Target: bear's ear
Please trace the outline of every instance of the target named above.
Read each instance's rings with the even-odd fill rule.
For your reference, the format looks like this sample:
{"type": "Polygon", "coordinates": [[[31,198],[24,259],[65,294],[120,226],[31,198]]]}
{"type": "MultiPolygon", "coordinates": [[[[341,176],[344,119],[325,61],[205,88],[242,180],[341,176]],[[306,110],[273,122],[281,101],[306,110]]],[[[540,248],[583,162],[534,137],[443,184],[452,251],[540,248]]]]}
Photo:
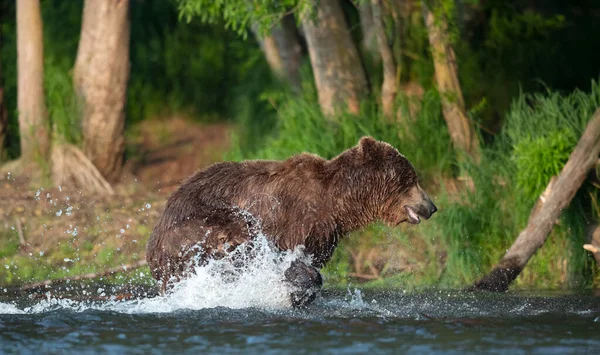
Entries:
{"type": "Polygon", "coordinates": [[[376,151],[377,149],[377,141],[373,138],[369,136],[364,136],[359,140],[358,147],[358,152],[366,156],[370,155],[376,151]]]}

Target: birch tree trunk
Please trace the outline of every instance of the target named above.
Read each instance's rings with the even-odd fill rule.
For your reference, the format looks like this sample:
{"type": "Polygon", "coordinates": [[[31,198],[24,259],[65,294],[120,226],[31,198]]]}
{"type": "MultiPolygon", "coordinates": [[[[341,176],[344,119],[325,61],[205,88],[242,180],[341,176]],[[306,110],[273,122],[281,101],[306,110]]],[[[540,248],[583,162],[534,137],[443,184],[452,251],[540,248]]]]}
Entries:
{"type": "Polygon", "coordinates": [[[394,103],[397,91],[397,83],[396,79],[397,75],[397,71],[396,62],[386,34],[382,12],[381,0],[372,0],[372,7],[374,31],[376,34],[377,41],[380,54],[383,64],[383,78],[381,99],[382,105],[382,110],[385,116],[389,119],[394,118],[394,103]]]}
{"type": "Polygon", "coordinates": [[[252,30],[265,56],[265,58],[271,69],[279,78],[288,82],[294,90],[300,90],[301,85],[300,78],[300,68],[302,49],[293,16],[289,15],[283,18],[280,24],[273,28],[268,36],[261,36],[254,26],[252,30]]]}
{"type": "Polygon", "coordinates": [[[17,93],[21,156],[24,164],[28,164],[39,159],[46,160],[49,154],[50,144],[49,124],[47,115],[43,85],[43,26],[39,0],[19,0],[16,5],[17,25],[17,68],[18,84],[17,93]]]}
{"type": "Polygon", "coordinates": [[[600,153],[600,109],[598,109],[588,124],[581,138],[558,177],[554,178],[538,201],[531,214],[527,225],[510,248],[494,268],[492,272],[474,284],[471,289],[502,292],[507,290],[509,286],[518,276],[534,253],[543,245],[557,220],[563,211],[570,203],[572,199],[586,178],[591,168],[595,167],[600,153]]]}
{"type": "MultiPolygon", "coordinates": [[[[458,71],[455,53],[450,41],[447,22],[443,14],[436,17],[427,5],[427,0],[421,1],[422,11],[427,30],[434,63],[436,81],[442,100],[442,105],[443,115],[447,124],[450,136],[455,147],[465,151],[477,161],[479,160],[479,143],[477,137],[466,113],[464,100],[458,77],[458,71]]],[[[430,3],[434,3],[438,0],[434,0],[430,3]]]]}
{"type": "Polygon", "coordinates": [[[124,149],[124,125],[127,82],[129,77],[129,47],[130,35],[129,12],[129,0],[85,0],[81,34],[74,72],[74,84],[83,105],[82,127],[84,152],[105,178],[110,181],[118,180],[122,169],[124,149]]]}
{"type": "Polygon", "coordinates": [[[351,37],[339,0],[313,0],[313,4],[316,8],[316,17],[303,15],[302,22],[315,79],[321,108],[324,114],[329,117],[333,116],[338,109],[346,109],[350,112],[357,114],[362,100],[368,94],[368,85],[363,65],[357,49],[351,37]]]}

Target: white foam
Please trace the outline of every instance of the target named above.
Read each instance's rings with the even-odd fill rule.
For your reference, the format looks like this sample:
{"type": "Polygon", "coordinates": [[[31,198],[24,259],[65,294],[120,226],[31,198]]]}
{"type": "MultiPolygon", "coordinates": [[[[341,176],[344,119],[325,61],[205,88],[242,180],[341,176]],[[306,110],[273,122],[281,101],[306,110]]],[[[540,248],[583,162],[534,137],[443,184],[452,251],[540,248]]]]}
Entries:
{"type": "Polygon", "coordinates": [[[7,314],[21,314],[25,313],[24,311],[19,309],[15,306],[13,304],[5,303],[1,303],[0,301],[0,314],[6,315],[7,314]]]}
{"type": "Polygon", "coordinates": [[[306,263],[311,261],[304,255],[302,246],[284,253],[273,246],[264,235],[260,234],[251,244],[243,244],[222,259],[214,260],[203,266],[196,266],[194,275],[178,283],[167,295],[150,298],[122,301],[92,302],[83,302],[66,299],[48,298],[22,310],[8,304],[0,312],[42,313],[59,309],[81,312],[88,310],[104,310],[130,314],[143,313],[163,313],[186,309],[193,310],[221,307],[236,309],[253,307],[265,309],[280,309],[291,308],[289,294],[292,290],[290,285],[284,281],[284,272],[294,260],[303,259],[306,263]]]}
{"type": "Polygon", "coordinates": [[[195,275],[176,284],[172,291],[167,295],[149,299],[117,303],[112,310],[129,313],[143,313],[170,312],[181,309],[190,309],[194,310],[219,307],[226,307],[234,309],[253,307],[274,309],[291,307],[289,297],[290,287],[284,280],[284,272],[290,265],[292,261],[304,257],[301,248],[288,252],[282,253],[271,246],[264,235],[260,235],[252,244],[251,257],[247,257],[251,246],[241,245],[233,252],[223,259],[211,260],[206,266],[195,266],[195,275]],[[234,267],[234,260],[245,259],[244,262],[234,267]]]}

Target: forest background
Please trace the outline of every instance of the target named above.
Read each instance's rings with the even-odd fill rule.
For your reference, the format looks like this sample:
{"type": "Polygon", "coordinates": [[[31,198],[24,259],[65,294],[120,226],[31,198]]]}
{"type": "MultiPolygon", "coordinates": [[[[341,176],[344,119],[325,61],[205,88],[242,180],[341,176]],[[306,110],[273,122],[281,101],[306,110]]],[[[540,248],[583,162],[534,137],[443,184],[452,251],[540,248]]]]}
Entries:
{"type": "MultiPolygon", "coordinates": [[[[145,262],[145,244],[169,193],[186,177],[203,166],[219,160],[282,159],[305,150],[329,158],[350,147],[365,134],[395,145],[416,167],[423,185],[440,209],[438,214],[422,225],[391,228],[375,224],[344,239],[323,274],[330,287],[362,282],[365,287],[463,287],[489,272],[526,225],[530,212],[552,177],[560,173],[595,110],[600,106],[600,35],[600,3],[596,1],[394,0],[240,0],[222,1],[200,0],[5,0],[0,2],[0,155],[3,160],[0,193],[0,286],[13,286],[84,275],[103,276],[106,282],[152,284],[145,262]]],[[[596,224],[600,213],[597,176],[591,174],[562,214],[548,238],[516,280],[516,288],[597,288],[600,282],[596,260],[583,244],[600,245],[596,224]]]]}

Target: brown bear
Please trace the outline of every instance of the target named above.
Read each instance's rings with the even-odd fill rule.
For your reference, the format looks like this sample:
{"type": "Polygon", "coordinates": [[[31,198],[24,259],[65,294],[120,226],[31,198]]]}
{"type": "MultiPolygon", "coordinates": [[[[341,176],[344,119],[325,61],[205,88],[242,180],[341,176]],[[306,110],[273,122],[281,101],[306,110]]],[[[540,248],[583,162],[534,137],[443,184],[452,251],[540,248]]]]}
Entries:
{"type": "Polygon", "coordinates": [[[188,275],[193,269],[191,259],[205,263],[212,258],[221,258],[241,244],[250,241],[261,231],[278,250],[291,250],[298,246],[304,246],[304,252],[312,257],[312,265],[299,261],[293,262],[284,275],[295,291],[291,293],[291,303],[296,306],[310,303],[321,288],[322,280],[318,270],[329,260],[342,237],[379,219],[392,227],[404,222],[419,223],[421,218],[427,219],[438,209],[419,185],[417,174],[411,163],[391,145],[368,137],[362,137],[357,145],[328,160],[312,154],[303,153],[283,161],[250,161],[217,163],[192,175],[170,196],[160,219],[153,231],[147,246],[147,260],[154,278],[161,282],[163,292],[175,282],[188,275]]]}

